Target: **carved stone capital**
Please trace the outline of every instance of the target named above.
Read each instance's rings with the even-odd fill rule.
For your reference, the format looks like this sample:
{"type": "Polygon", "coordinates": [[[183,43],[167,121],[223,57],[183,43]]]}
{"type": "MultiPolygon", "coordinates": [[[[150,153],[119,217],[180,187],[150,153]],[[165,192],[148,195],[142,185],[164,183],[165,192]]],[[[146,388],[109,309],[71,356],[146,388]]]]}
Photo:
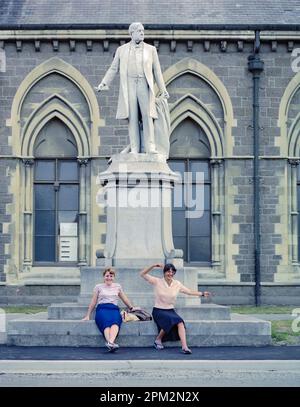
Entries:
{"type": "Polygon", "coordinates": [[[34,163],[34,159],[30,158],[23,158],[22,160],[26,168],[27,167],[31,167],[34,163]]]}
{"type": "Polygon", "coordinates": [[[77,161],[78,162],[80,166],[87,166],[89,161],[89,158],[78,158],[77,161]]]}
{"type": "Polygon", "coordinates": [[[294,167],[298,166],[300,163],[300,159],[288,159],[289,164],[294,167]]]}
{"type": "Polygon", "coordinates": [[[223,164],[224,160],[225,159],[211,159],[210,162],[211,165],[214,166],[221,166],[223,164]]]}

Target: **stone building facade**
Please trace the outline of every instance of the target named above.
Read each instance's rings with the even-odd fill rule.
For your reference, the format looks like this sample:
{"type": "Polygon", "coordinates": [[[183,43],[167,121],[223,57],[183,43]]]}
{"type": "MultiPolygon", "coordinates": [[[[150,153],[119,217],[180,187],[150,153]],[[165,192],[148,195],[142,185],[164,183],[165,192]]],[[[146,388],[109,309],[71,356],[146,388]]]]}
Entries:
{"type": "Polygon", "coordinates": [[[211,289],[220,303],[253,303],[257,275],[255,269],[254,210],[253,76],[248,67],[248,57],[255,51],[264,65],[259,77],[259,192],[260,222],[260,285],[262,302],[299,304],[300,284],[300,140],[300,59],[300,28],[299,24],[300,10],[296,1],[251,2],[251,6],[244,1],[204,2],[201,9],[196,1],[180,2],[170,1],[156,8],[154,2],[102,2],[101,7],[92,0],[86,1],[84,12],[79,2],[5,1],[0,19],[0,217],[0,301],[49,302],[75,296],[78,288],[80,266],[95,265],[96,251],[104,248],[106,229],[106,214],[96,203],[98,173],[106,168],[110,156],[121,151],[129,142],[126,123],[115,119],[118,91],[118,80],[107,93],[96,94],[94,90],[109,67],[117,47],[129,40],[127,28],[132,21],[142,21],[145,25],[145,40],[157,48],[165,82],[170,95],[171,135],[170,167],[180,171],[202,169],[207,175],[205,181],[208,198],[202,220],[183,220],[184,211],[173,211],[173,229],[175,247],[184,249],[185,267],[198,267],[199,286],[211,289]]]}

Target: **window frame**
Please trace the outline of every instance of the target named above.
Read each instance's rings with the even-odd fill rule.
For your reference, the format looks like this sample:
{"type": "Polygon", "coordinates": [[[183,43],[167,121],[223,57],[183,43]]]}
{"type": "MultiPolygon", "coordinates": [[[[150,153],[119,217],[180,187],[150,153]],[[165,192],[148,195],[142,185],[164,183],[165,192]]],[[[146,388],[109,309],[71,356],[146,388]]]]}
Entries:
{"type": "MultiPolygon", "coordinates": [[[[173,162],[184,162],[185,171],[190,171],[191,166],[190,163],[193,162],[204,162],[208,164],[208,169],[209,175],[208,180],[204,180],[204,185],[210,185],[210,197],[209,195],[210,202],[210,206],[209,210],[210,214],[210,220],[209,224],[210,230],[209,238],[210,250],[210,261],[190,261],[190,244],[189,240],[191,236],[190,235],[190,224],[191,219],[186,218],[186,237],[185,235],[186,243],[186,252],[188,253],[183,253],[188,255],[184,259],[184,266],[198,266],[207,267],[212,265],[212,255],[213,257],[212,248],[213,243],[212,238],[212,188],[211,169],[210,160],[209,158],[185,157],[173,157],[175,158],[170,157],[168,160],[168,163],[173,162]]],[[[196,181],[192,181],[192,185],[196,185],[196,181]]],[[[172,230],[173,228],[173,219],[172,221],[172,230]]],[[[173,212],[173,204],[172,206],[172,214],[173,212]]]]}
{"type": "Polygon", "coordinates": [[[80,175],[79,166],[77,158],[71,157],[61,157],[57,158],[50,156],[46,157],[40,157],[35,160],[33,172],[33,233],[32,256],[33,260],[32,265],[37,267],[42,266],[50,266],[57,267],[61,266],[68,267],[66,266],[72,267],[77,266],[79,259],[79,224],[80,202],[80,175]],[[58,194],[56,189],[55,198],[55,261],[36,261],[35,250],[35,241],[36,237],[35,228],[35,218],[36,214],[35,201],[35,185],[54,185],[54,188],[59,188],[60,185],[78,185],[78,219],[77,236],[78,240],[77,249],[77,261],[59,261],[58,230],[59,226],[58,221],[58,194]],[[36,164],[40,161],[50,161],[55,162],[55,172],[53,181],[49,180],[37,180],[37,182],[35,178],[36,170],[36,164]],[[78,174],[77,180],[59,180],[59,163],[62,161],[72,161],[77,163],[78,174]]]}

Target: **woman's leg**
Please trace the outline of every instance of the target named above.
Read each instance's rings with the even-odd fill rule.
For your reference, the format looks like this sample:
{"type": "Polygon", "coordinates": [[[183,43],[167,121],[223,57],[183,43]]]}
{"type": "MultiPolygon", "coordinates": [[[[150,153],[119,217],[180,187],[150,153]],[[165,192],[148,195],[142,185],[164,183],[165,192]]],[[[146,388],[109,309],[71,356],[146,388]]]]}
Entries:
{"type": "Polygon", "coordinates": [[[188,349],[186,338],[186,332],[185,327],[183,322],[181,322],[177,325],[178,327],[178,334],[182,345],[182,349],[188,349]]]}
{"type": "Polygon", "coordinates": [[[104,329],[104,335],[107,342],[111,341],[110,340],[110,333],[111,329],[112,328],[108,327],[104,329]]]}
{"type": "Polygon", "coordinates": [[[118,334],[119,330],[119,326],[115,324],[110,327],[109,341],[110,343],[114,343],[115,340],[118,334]]]}
{"type": "Polygon", "coordinates": [[[162,343],[162,339],[165,333],[166,332],[162,329],[161,329],[157,337],[156,338],[155,342],[159,343],[160,344],[162,343]]]}

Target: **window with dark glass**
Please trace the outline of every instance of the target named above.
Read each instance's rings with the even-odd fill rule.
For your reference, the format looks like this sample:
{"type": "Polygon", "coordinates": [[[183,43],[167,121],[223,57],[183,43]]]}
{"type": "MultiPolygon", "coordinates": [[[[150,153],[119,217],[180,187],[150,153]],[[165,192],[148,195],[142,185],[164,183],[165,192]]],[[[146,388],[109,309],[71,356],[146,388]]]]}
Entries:
{"type": "Polygon", "coordinates": [[[210,155],[210,146],[205,134],[199,126],[192,119],[185,119],[173,132],[170,139],[170,157],[168,164],[173,171],[180,173],[181,177],[181,184],[177,185],[173,192],[173,200],[172,221],[174,245],[176,249],[182,249],[184,253],[184,261],[187,263],[204,263],[206,264],[211,262],[211,183],[209,159],[210,155]],[[185,182],[184,173],[190,173],[191,184],[185,182]],[[192,201],[194,204],[196,199],[198,201],[198,205],[191,206],[192,201]],[[178,190],[182,197],[181,202],[178,198],[178,190]]]}
{"type": "MultiPolygon", "coordinates": [[[[58,120],[54,119],[45,126],[37,138],[35,144],[34,191],[34,262],[55,263],[62,261],[70,261],[70,255],[64,255],[64,249],[63,244],[71,246],[73,251],[72,258],[75,262],[77,258],[78,232],[79,198],[79,169],[76,157],[77,153],[76,144],[73,136],[68,128],[58,120]],[[70,230],[68,239],[62,240],[63,234],[68,229],[70,230]]],[[[65,250],[70,254],[70,246],[65,250]]]]}
{"type": "Polygon", "coordinates": [[[59,258],[58,252],[59,248],[60,225],[63,223],[74,224],[78,224],[79,198],[78,165],[76,161],[72,162],[64,161],[58,159],[54,160],[37,160],[35,164],[34,197],[34,238],[35,242],[34,255],[35,262],[57,262],[59,258]],[[65,167],[69,168],[65,177],[61,175],[60,170],[65,167]],[[45,170],[51,168],[51,172],[45,170]]]}

